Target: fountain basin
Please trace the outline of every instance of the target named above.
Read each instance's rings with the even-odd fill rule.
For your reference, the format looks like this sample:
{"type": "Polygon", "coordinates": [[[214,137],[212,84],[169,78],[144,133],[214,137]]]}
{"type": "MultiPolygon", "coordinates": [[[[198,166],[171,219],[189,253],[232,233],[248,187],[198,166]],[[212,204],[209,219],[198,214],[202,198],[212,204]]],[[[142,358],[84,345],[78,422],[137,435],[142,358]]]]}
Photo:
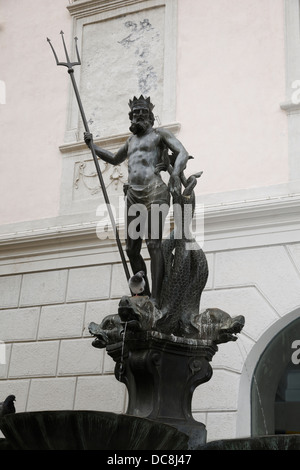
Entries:
{"type": "Polygon", "coordinates": [[[215,441],[211,441],[203,446],[198,447],[199,450],[300,450],[300,435],[294,434],[289,435],[285,434],[283,435],[273,435],[253,437],[245,438],[227,439],[215,441]]]}
{"type": "Polygon", "coordinates": [[[5,446],[17,450],[131,450],[180,450],[188,448],[188,436],[171,426],[162,423],[158,423],[145,418],[99,411],[47,411],[18,413],[5,416],[0,421],[0,428],[5,437],[5,441],[0,448],[5,450],[5,446]]]}

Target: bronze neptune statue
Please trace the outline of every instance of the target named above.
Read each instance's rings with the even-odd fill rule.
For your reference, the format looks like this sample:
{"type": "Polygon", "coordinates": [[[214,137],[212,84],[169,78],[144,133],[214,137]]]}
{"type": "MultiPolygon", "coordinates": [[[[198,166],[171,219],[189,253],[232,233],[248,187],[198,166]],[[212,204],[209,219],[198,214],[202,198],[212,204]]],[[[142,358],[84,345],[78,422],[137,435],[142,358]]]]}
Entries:
{"type": "Polygon", "coordinates": [[[106,162],[117,165],[128,159],[128,183],[125,187],[127,223],[126,251],[134,274],[140,271],[147,272],[145,263],[141,255],[142,240],[144,235],[151,260],[151,270],[152,288],[150,293],[149,283],[146,276],[145,295],[149,295],[154,303],[158,305],[162,286],[164,271],[164,266],[162,250],[162,237],[165,219],[170,203],[170,192],[180,194],[181,181],[180,176],[186,167],[189,156],[186,150],[176,137],[166,129],[160,128],[154,129],[153,105],[149,98],[144,98],[141,94],[139,98],[134,97],[129,103],[130,108],[129,117],[131,121],[130,130],[132,134],[124,145],[114,154],[93,144],[92,137],[90,133],[85,133],[84,138],[89,148],[93,145],[96,155],[106,162]],[[166,161],[168,150],[175,156],[168,188],[161,178],[160,171],[169,169],[166,161]],[[134,222],[137,217],[140,225],[138,237],[130,232],[135,226],[134,222]]]}

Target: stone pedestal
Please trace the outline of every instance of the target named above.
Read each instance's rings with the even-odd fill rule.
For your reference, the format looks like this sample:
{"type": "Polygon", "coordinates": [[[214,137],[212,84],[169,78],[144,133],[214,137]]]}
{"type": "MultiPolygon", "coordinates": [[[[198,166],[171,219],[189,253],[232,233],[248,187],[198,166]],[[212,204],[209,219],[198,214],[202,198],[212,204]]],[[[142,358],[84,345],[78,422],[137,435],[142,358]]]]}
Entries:
{"type": "Polygon", "coordinates": [[[154,332],[148,333],[142,339],[138,333],[136,339],[130,339],[122,343],[117,343],[106,347],[107,352],[116,363],[115,370],[115,375],[117,379],[125,384],[128,390],[129,398],[126,414],[146,418],[171,425],[189,436],[189,448],[193,448],[206,443],[206,430],[205,425],[193,419],[191,409],[192,395],[197,386],[208,381],[212,375],[212,369],[209,362],[217,350],[216,344],[205,345],[203,342],[175,337],[174,335],[164,337],[160,334],[156,337],[154,332]]]}
{"type": "Polygon", "coordinates": [[[97,348],[106,348],[106,352],[112,357],[116,364],[115,377],[126,385],[129,395],[127,415],[145,418],[157,423],[169,424],[189,437],[189,448],[194,450],[206,443],[206,430],[205,425],[194,420],[191,409],[192,396],[196,387],[210,380],[212,373],[210,361],[218,349],[218,344],[237,340],[236,334],[240,332],[244,325],[244,316],[232,317],[224,311],[214,308],[199,312],[195,308],[191,310],[182,310],[180,319],[175,311],[173,315],[159,311],[147,296],[123,296],[119,303],[118,314],[105,317],[100,325],[93,322],[89,324],[89,331],[95,338],[92,345],[97,348]]]}

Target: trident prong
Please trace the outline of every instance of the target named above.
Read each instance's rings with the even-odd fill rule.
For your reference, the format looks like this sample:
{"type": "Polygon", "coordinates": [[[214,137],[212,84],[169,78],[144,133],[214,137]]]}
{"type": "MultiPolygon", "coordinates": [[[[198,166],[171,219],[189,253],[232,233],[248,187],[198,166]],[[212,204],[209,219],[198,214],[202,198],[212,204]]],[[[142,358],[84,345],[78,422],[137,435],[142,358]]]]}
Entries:
{"type": "Polygon", "coordinates": [[[77,62],[72,62],[70,61],[64,38],[64,32],[62,31],[60,32],[62,39],[63,45],[66,57],[67,62],[61,62],[59,61],[56,53],[50,39],[48,37],[47,39],[48,43],[49,43],[54,55],[56,62],[57,66],[65,66],[69,69],[68,70],[69,73],[73,72],[73,67],[77,65],[81,65],[81,63],[77,44],[78,38],[76,37],[74,38],[75,42],[75,47],[77,58],[77,62]]]}
{"type": "MultiPolygon", "coordinates": [[[[88,124],[82,104],[78,88],[76,83],[75,76],[73,67],[77,65],[81,65],[81,63],[77,43],[78,39],[79,38],[75,37],[75,47],[77,58],[77,62],[71,62],[68,54],[64,39],[64,34],[62,30],[61,32],[62,40],[67,62],[59,62],[57,55],[53,47],[50,39],[48,37],[47,39],[53,52],[56,62],[57,66],[65,66],[68,68],[68,72],[70,76],[73,87],[77,101],[81,115],[84,127],[86,132],[90,133],[88,124]]],[[[117,227],[114,219],[114,215],[111,208],[110,203],[100,167],[93,143],[92,141],[90,148],[96,169],[99,178],[100,184],[102,191],[107,207],[113,229],[115,236],[121,259],[127,280],[129,280],[130,276],[129,270],[126,261],[119,235],[117,227]]]]}

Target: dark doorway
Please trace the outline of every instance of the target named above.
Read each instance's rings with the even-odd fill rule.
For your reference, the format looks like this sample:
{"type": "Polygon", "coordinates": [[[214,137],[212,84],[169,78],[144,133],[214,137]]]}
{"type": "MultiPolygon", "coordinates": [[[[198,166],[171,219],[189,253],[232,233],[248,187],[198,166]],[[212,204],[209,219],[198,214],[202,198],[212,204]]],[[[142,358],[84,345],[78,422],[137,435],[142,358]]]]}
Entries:
{"type": "Polygon", "coordinates": [[[277,334],[269,343],[261,355],[258,362],[252,378],[251,397],[251,433],[253,436],[262,435],[296,433],[300,433],[300,360],[298,364],[300,353],[300,317],[290,323],[277,334]]]}

